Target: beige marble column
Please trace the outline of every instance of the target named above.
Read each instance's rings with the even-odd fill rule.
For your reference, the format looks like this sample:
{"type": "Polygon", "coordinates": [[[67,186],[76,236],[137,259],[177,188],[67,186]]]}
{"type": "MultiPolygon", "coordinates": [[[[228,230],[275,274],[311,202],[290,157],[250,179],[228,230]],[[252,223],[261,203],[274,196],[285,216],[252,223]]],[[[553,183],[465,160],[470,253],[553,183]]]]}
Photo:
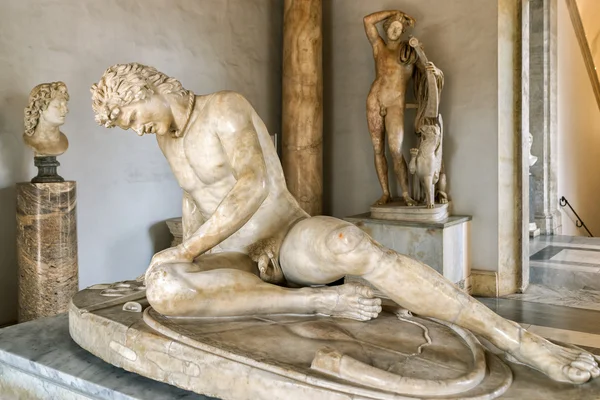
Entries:
{"type": "Polygon", "coordinates": [[[323,179],[322,144],[322,26],[322,0],[285,0],[284,5],[283,45],[282,120],[282,163],[288,188],[305,211],[312,215],[322,214],[323,179]]]}
{"type": "Polygon", "coordinates": [[[78,269],[76,215],[76,183],[72,181],[49,183],[17,183],[17,252],[19,272],[18,281],[19,296],[18,303],[19,323],[68,311],[69,300],[78,291],[78,269]]]}

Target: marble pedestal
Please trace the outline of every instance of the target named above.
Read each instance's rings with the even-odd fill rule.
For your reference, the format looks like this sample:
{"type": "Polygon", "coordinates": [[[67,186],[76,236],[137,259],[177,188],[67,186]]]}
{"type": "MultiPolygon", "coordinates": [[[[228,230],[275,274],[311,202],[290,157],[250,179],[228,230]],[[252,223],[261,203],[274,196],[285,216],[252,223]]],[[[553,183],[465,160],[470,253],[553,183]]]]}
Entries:
{"type": "MultiPolygon", "coordinates": [[[[469,244],[469,221],[473,218],[469,216],[452,216],[440,222],[411,222],[382,220],[371,217],[370,212],[358,215],[345,218],[345,220],[355,224],[381,244],[400,253],[410,256],[430,266],[440,273],[449,280],[463,289],[467,289],[469,285],[468,278],[470,274],[470,263],[468,254],[469,244]]],[[[352,276],[347,280],[353,280],[352,276]]]]}
{"type": "Polygon", "coordinates": [[[441,222],[446,220],[449,216],[451,203],[441,204],[436,203],[433,208],[428,208],[424,205],[412,206],[406,206],[403,200],[377,206],[371,206],[371,216],[376,219],[409,222],[441,222]]]}
{"type": "Polygon", "coordinates": [[[53,315],[67,311],[70,299],[78,291],[78,272],[76,210],[76,181],[39,183],[17,183],[17,252],[19,272],[18,278],[19,308],[18,313],[20,322],[53,315]]]}

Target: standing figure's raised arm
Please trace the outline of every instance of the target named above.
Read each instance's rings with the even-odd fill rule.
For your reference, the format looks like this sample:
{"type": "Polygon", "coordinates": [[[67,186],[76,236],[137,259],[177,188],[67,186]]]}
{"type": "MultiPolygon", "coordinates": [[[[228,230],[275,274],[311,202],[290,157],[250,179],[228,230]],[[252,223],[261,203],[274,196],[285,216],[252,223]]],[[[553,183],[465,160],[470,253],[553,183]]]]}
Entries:
{"type": "Polygon", "coordinates": [[[399,11],[391,10],[386,11],[381,11],[370,14],[365,16],[363,20],[366,34],[370,42],[374,49],[379,46],[384,44],[383,40],[379,34],[377,29],[376,24],[382,21],[395,14],[399,13],[399,11]]]}

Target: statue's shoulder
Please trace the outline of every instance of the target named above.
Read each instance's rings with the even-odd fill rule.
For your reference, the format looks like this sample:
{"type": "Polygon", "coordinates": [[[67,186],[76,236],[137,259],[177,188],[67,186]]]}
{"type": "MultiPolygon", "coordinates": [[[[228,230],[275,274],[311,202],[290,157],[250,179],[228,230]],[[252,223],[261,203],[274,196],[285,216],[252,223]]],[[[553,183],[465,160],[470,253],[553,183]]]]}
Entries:
{"type": "Polygon", "coordinates": [[[253,109],[249,101],[241,94],[237,92],[229,90],[223,90],[204,96],[205,100],[205,107],[212,112],[220,113],[225,112],[239,113],[244,114],[244,111],[249,111],[253,109]]]}
{"type": "Polygon", "coordinates": [[[208,101],[220,103],[243,102],[248,103],[248,100],[241,94],[237,92],[230,90],[221,90],[223,91],[218,91],[211,94],[204,96],[208,98],[208,101]]]}

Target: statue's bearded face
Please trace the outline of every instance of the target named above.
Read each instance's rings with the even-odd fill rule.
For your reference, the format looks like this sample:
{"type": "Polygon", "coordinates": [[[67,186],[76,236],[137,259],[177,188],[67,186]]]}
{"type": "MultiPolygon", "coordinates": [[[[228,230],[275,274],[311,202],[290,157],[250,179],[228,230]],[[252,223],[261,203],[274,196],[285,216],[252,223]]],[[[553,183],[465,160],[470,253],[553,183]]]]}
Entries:
{"type": "Polygon", "coordinates": [[[131,129],[141,136],[145,134],[155,134],[164,135],[170,131],[174,121],[172,111],[169,105],[161,95],[150,95],[147,99],[135,102],[125,106],[120,107],[117,117],[114,124],[125,130],[131,129]]]}
{"type": "Polygon", "coordinates": [[[394,41],[399,39],[403,33],[404,31],[404,25],[399,21],[393,21],[389,26],[386,33],[389,39],[394,41]]]}

